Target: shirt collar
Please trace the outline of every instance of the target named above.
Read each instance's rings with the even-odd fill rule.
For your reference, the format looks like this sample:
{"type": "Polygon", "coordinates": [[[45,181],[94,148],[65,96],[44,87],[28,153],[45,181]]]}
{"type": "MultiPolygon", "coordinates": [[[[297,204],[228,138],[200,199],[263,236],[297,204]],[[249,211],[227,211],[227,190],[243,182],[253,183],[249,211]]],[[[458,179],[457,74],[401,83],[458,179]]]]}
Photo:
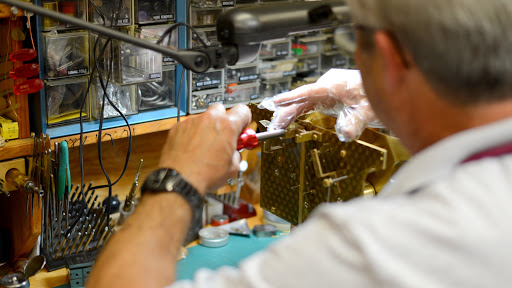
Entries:
{"type": "Polygon", "coordinates": [[[426,148],[415,155],[394,174],[386,185],[378,195],[387,196],[408,193],[420,188],[428,185],[451,173],[463,161],[474,154],[490,148],[512,142],[512,117],[504,120],[496,122],[486,125],[462,131],[446,138],[426,148]]]}

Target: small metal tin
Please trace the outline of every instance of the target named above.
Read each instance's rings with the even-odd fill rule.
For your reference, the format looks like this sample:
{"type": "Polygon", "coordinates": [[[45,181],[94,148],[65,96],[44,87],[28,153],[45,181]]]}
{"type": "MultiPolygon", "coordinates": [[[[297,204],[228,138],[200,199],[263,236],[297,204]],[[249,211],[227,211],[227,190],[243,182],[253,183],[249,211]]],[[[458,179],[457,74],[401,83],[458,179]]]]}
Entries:
{"type": "Polygon", "coordinates": [[[214,226],[218,226],[223,225],[229,223],[229,216],[225,214],[218,214],[212,216],[211,225],[214,226]]]}
{"type": "Polygon", "coordinates": [[[275,226],[271,224],[265,224],[261,225],[255,225],[253,228],[253,233],[256,237],[260,238],[261,237],[271,237],[276,235],[278,230],[277,230],[276,226],[275,226]]]}
{"type": "Polygon", "coordinates": [[[215,227],[205,227],[207,228],[202,228],[199,232],[199,243],[204,246],[209,247],[218,247],[225,246],[228,242],[229,237],[229,233],[225,230],[221,228],[215,227]]]}
{"type": "Polygon", "coordinates": [[[15,272],[17,273],[9,274],[0,279],[0,287],[13,288],[26,288],[30,287],[29,281],[27,277],[22,273],[20,272],[15,272]]]}

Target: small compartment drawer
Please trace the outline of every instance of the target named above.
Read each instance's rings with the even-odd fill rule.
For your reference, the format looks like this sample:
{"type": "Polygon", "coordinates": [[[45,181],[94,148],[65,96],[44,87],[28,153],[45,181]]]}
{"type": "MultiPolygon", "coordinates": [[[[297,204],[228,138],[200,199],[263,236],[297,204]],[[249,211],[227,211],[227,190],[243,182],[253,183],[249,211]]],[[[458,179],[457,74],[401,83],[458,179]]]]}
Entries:
{"type": "Polygon", "coordinates": [[[155,23],[160,22],[167,22],[175,20],[175,0],[163,0],[159,1],[147,0],[134,0],[135,10],[135,22],[139,24],[155,23]]]}
{"type": "Polygon", "coordinates": [[[194,26],[198,27],[205,26],[212,26],[216,24],[217,19],[222,12],[223,12],[223,8],[196,8],[192,7],[191,10],[191,25],[194,26]]]}
{"type": "MultiPolygon", "coordinates": [[[[82,77],[65,79],[50,81],[46,82],[47,115],[48,117],[47,122],[49,127],[77,122],[80,118],[80,106],[86,95],[88,83],[88,77],[82,77]]],[[[82,113],[82,119],[88,119],[87,105],[84,105],[84,109],[82,113]]]]}
{"type": "Polygon", "coordinates": [[[45,46],[44,52],[46,61],[45,70],[45,79],[54,79],[72,76],[86,75],[89,74],[89,36],[88,32],[73,32],[71,33],[63,33],[59,34],[53,33],[47,33],[43,35],[45,46]]]}
{"type": "Polygon", "coordinates": [[[95,24],[103,25],[109,27],[115,26],[110,21],[116,17],[117,17],[117,26],[125,26],[132,25],[132,1],[130,0],[109,1],[103,0],[92,0],[92,1],[101,13],[101,15],[97,13],[96,9],[94,8],[93,4],[89,3],[89,21],[95,24]],[[113,13],[117,11],[116,15],[113,13]]]}
{"type": "Polygon", "coordinates": [[[337,52],[332,52],[328,53],[323,53],[322,56],[322,62],[321,66],[323,71],[326,71],[332,68],[346,68],[348,63],[347,58],[346,56],[341,54],[337,52]]]}
{"type": "Polygon", "coordinates": [[[292,40],[288,39],[287,40],[264,42],[261,45],[260,51],[259,53],[260,59],[276,58],[277,57],[284,58],[290,55],[291,47],[291,41],[292,40]]]}
{"type": "Polygon", "coordinates": [[[202,112],[206,110],[211,104],[216,103],[224,103],[224,91],[223,87],[218,89],[212,89],[200,91],[192,92],[190,101],[189,106],[189,113],[193,114],[202,112]]]}
{"type": "MultiPolygon", "coordinates": [[[[106,94],[110,99],[124,115],[132,115],[138,113],[140,100],[138,99],[137,90],[137,85],[126,85],[122,86],[110,81],[106,88],[106,94]]],[[[90,93],[90,101],[91,115],[93,119],[100,120],[104,93],[99,80],[98,77],[95,77],[90,93]]],[[[104,118],[120,117],[121,116],[110,104],[107,99],[105,102],[104,118]]]]}
{"type": "MultiPolygon", "coordinates": [[[[140,36],[144,38],[151,42],[156,43],[161,37],[165,32],[168,29],[173,25],[171,24],[161,24],[159,25],[143,26],[137,31],[142,35],[140,36]]],[[[172,33],[169,43],[169,36],[165,37],[162,42],[162,44],[173,48],[178,49],[178,29],[175,29],[172,33]]],[[[162,65],[172,65],[177,64],[175,60],[169,56],[162,55],[162,65]]]]}
{"type": "Polygon", "coordinates": [[[296,65],[298,60],[296,57],[291,59],[278,60],[268,61],[262,61],[259,67],[260,77],[263,79],[272,79],[285,77],[290,76],[294,76],[296,73],[296,65]]]}
{"type": "Polygon", "coordinates": [[[222,81],[224,77],[224,70],[212,70],[202,73],[196,73],[192,72],[192,91],[207,89],[217,88],[223,85],[222,81]]]}
{"type": "Polygon", "coordinates": [[[318,54],[317,56],[305,57],[300,57],[297,63],[297,73],[311,72],[319,70],[320,66],[320,57],[318,54]]]}
{"type": "Polygon", "coordinates": [[[151,82],[138,85],[138,93],[140,100],[139,110],[158,109],[167,108],[173,106],[175,102],[175,66],[166,66],[162,74],[162,81],[158,82],[151,82]]]}
{"type": "Polygon", "coordinates": [[[189,47],[191,48],[202,47],[203,45],[198,37],[198,36],[204,41],[207,46],[211,46],[220,44],[217,39],[216,28],[214,27],[209,27],[207,28],[202,28],[196,29],[198,35],[197,35],[193,33],[189,33],[190,37],[189,36],[190,42],[189,47]]]}
{"type": "MultiPolygon", "coordinates": [[[[43,1],[42,4],[43,8],[54,11],[57,11],[71,17],[77,18],[85,21],[87,13],[86,2],[85,0],[68,0],[64,1],[43,1]]],[[[43,30],[46,31],[57,30],[71,28],[77,28],[76,26],[46,17],[43,17],[43,30]]]]}
{"type": "Polygon", "coordinates": [[[220,0],[193,0],[191,1],[191,5],[192,7],[205,8],[217,8],[222,7],[222,1],[220,0]]]}
{"type": "Polygon", "coordinates": [[[294,38],[292,45],[292,50],[295,56],[311,55],[318,54],[322,52],[322,42],[326,39],[326,35],[318,35],[316,36],[300,37],[294,38]]]}
{"type": "Polygon", "coordinates": [[[224,103],[227,104],[245,103],[259,99],[259,83],[248,83],[246,84],[241,84],[237,85],[235,84],[228,87],[226,89],[224,97],[224,103]]]}
{"type": "MultiPolygon", "coordinates": [[[[152,50],[139,47],[135,45],[117,40],[112,40],[109,45],[108,45],[103,57],[99,59],[99,66],[104,77],[107,75],[110,63],[113,65],[110,68],[112,72],[112,80],[118,84],[123,85],[144,83],[154,81],[160,81],[162,78],[162,55],[152,50]],[[110,52],[112,48],[114,57],[113,58],[111,63],[110,60],[110,52]]],[[[106,38],[102,37],[100,41],[102,44],[106,42],[106,38]]],[[[146,38],[137,33],[135,37],[146,38]]]]}
{"type": "Polygon", "coordinates": [[[259,63],[249,63],[235,66],[231,66],[226,68],[226,84],[237,83],[241,83],[255,81],[259,78],[259,71],[258,67],[259,63]]]}
{"type": "Polygon", "coordinates": [[[260,86],[260,98],[272,97],[281,93],[283,93],[289,91],[291,86],[292,79],[293,78],[289,77],[287,78],[283,78],[264,81],[263,80],[260,86]]]}

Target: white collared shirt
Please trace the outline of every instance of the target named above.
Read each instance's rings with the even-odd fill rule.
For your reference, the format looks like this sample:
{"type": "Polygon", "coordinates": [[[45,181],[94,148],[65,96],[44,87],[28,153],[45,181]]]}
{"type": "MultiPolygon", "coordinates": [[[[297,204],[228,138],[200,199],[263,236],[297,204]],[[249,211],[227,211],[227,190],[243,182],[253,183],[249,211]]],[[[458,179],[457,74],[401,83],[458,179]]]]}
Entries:
{"type": "Polygon", "coordinates": [[[173,287],[426,287],[510,287],[512,283],[512,154],[486,158],[463,164],[459,163],[474,154],[493,147],[512,142],[512,118],[503,121],[458,133],[431,146],[412,157],[394,176],[378,196],[372,199],[359,199],[339,204],[325,204],[315,210],[305,223],[296,228],[290,237],[277,242],[269,248],[242,261],[238,269],[228,267],[213,271],[204,269],[197,272],[194,281],[177,282],[173,287]]]}

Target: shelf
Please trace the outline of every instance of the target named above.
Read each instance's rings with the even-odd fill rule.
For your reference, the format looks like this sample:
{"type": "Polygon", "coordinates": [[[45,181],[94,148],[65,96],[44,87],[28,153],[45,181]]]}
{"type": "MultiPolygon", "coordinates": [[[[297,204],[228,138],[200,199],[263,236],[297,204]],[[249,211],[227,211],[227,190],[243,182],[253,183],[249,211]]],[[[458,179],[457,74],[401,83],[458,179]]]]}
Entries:
{"type": "MultiPolygon", "coordinates": [[[[18,139],[9,141],[2,147],[0,147],[0,161],[21,157],[31,156],[33,152],[33,138],[26,138],[24,139],[18,139]]],[[[132,135],[134,136],[168,130],[175,124],[177,123],[177,118],[167,119],[131,125],[132,135]]],[[[103,136],[101,137],[102,141],[109,141],[128,137],[128,129],[124,126],[122,127],[112,128],[103,130],[103,136]]],[[[73,135],[69,136],[51,139],[52,146],[55,142],[68,141],[69,146],[78,145],[79,141],[79,135],[73,135]]],[[[97,143],[98,135],[97,131],[95,132],[84,133],[83,139],[85,145],[95,143],[97,143]]],[[[180,118],[182,121],[192,116],[184,116],[180,118]]]]}

